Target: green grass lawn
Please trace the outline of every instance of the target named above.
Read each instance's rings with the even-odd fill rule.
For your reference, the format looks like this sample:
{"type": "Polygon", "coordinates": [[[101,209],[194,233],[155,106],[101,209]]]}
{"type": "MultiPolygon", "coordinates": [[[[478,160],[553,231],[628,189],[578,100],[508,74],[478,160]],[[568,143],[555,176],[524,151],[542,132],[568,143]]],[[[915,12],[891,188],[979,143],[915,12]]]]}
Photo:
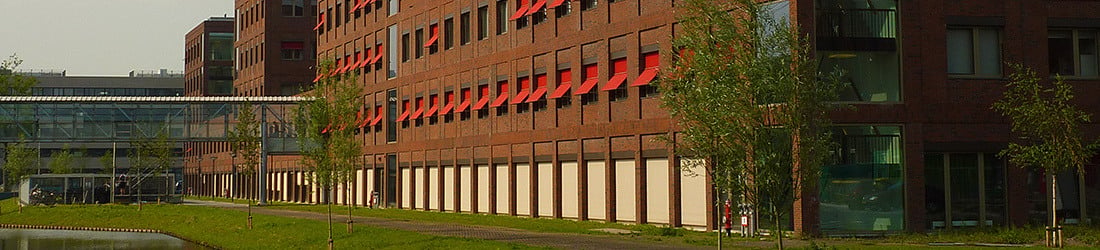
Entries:
{"type": "MultiPolygon", "coordinates": [[[[246,229],[246,212],[232,210],[197,206],[173,205],[145,205],[141,212],[135,205],[75,205],[48,207],[43,206],[25,207],[22,213],[17,212],[15,198],[0,201],[0,223],[10,224],[155,229],[172,233],[189,240],[228,249],[326,249],[327,224],[319,221],[261,215],[254,215],[254,229],[246,229]]],[[[356,225],[354,233],[348,234],[344,225],[334,224],[334,238],[337,249],[389,248],[394,249],[454,248],[467,249],[509,249],[532,248],[528,246],[485,240],[437,236],[356,225]]]]}

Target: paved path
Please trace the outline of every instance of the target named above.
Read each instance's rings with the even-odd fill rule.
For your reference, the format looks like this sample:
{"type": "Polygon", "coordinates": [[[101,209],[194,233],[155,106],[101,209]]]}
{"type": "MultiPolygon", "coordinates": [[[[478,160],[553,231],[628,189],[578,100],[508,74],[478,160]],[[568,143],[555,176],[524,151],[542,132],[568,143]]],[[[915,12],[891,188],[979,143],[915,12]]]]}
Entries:
{"type": "MultiPolygon", "coordinates": [[[[710,249],[705,247],[671,243],[665,243],[649,241],[631,241],[604,235],[567,234],[563,233],[544,233],[508,228],[447,223],[441,223],[418,221],[400,220],[372,217],[352,216],[354,223],[361,225],[409,231],[433,235],[475,238],[530,245],[569,249],[710,249]]],[[[323,221],[327,221],[327,215],[321,213],[253,207],[252,213],[323,221]]],[[[192,200],[185,200],[184,205],[196,205],[216,207],[246,211],[246,205],[220,202],[192,200]]],[[[342,223],[348,219],[346,215],[333,214],[333,221],[342,223]]]]}

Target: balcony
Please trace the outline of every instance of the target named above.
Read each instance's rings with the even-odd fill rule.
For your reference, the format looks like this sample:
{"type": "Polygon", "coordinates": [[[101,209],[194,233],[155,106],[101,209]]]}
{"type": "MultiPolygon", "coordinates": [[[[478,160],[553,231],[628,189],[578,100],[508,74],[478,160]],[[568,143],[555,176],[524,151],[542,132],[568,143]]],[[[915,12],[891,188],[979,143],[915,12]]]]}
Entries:
{"type": "Polygon", "coordinates": [[[891,51],[896,50],[897,24],[896,10],[890,9],[818,9],[816,17],[816,34],[818,47],[822,50],[848,50],[871,51],[891,51]]]}

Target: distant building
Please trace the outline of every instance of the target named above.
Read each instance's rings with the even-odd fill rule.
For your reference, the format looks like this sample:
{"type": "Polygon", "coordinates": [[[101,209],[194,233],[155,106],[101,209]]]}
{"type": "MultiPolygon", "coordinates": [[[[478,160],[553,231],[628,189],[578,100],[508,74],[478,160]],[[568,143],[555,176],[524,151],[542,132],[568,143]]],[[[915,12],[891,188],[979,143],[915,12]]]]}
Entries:
{"type": "Polygon", "coordinates": [[[198,25],[185,35],[185,82],[186,96],[233,96],[233,77],[234,55],[233,42],[235,38],[234,33],[234,17],[211,17],[198,25]]]}

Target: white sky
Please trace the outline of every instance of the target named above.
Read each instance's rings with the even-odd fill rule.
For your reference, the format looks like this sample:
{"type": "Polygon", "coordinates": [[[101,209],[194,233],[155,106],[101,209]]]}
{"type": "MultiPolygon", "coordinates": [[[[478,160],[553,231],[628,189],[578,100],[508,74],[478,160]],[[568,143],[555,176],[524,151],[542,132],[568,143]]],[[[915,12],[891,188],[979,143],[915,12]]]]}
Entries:
{"type": "Polygon", "coordinates": [[[132,70],[146,70],[165,69],[183,71],[183,46],[185,34],[201,22],[211,17],[233,16],[233,0],[0,0],[0,58],[7,59],[13,52],[25,61],[18,69],[40,69],[67,70],[68,75],[125,75],[132,70]]]}

